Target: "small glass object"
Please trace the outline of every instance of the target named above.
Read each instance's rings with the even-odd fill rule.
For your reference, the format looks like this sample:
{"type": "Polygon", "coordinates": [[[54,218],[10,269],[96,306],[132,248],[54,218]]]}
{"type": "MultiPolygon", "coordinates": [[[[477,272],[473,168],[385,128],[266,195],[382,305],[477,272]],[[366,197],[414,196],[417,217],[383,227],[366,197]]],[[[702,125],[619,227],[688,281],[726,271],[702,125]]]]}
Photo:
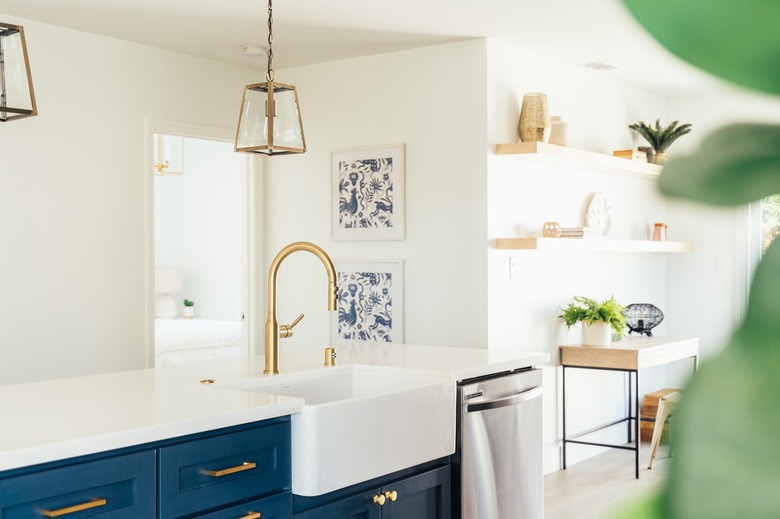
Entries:
{"type": "Polygon", "coordinates": [[[668,226],[663,223],[655,223],[654,226],[652,240],[655,241],[666,241],[667,237],[667,232],[668,226]]]}

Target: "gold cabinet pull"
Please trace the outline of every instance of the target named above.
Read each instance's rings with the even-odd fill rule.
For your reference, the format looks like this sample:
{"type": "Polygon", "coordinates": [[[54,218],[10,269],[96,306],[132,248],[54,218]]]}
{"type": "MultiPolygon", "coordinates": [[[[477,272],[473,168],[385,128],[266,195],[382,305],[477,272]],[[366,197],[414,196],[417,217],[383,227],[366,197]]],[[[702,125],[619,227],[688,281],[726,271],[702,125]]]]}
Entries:
{"type": "Polygon", "coordinates": [[[245,515],[237,519],[260,519],[261,517],[261,513],[259,512],[250,512],[245,515]]]}
{"type": "Polygon", "coordinates": [[[373,496],[373,502],[378,504],[382,507],[384,505],[386,500],[385,495],[380,494],[378,495],[373,496]]]}
{"type": "Polygon", "coordinates": [[[220,477],[244,471],[253,469],[256,467],[256,463],[252,462],[244,462],[240,465],[220,470],[211,470],[207,471],[207,475],[214,477],[220,477]]]}
{"type": "Polygon", "coordinates": [[[81,511],[106,505],[108,500],[101,498],[95,498],[87,502],[55,510],[43,510],[42,512],[45,517],[58,517],[81,511]]]}
{"type": "Polygon", "coordinates": [[[397,491],[393,490],[394,491],[389,491],[385,492],[385,497],[391,501],[394,502],[397,500],[398,496],[397,491]]]}

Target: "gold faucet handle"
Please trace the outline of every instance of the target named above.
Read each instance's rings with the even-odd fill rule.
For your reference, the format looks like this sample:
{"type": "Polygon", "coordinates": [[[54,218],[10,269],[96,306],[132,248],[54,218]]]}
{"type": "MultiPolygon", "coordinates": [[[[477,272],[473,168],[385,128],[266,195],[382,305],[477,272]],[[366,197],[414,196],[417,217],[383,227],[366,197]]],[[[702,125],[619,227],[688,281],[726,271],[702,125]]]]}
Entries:
{"type": "Polygon", "coordinates": [[[280,325],[279,330],[279,334],[280,338],[288,338],[293,336],[293,328],[304,318],[304,314],[302,313],[289,325],[280,325]]]}

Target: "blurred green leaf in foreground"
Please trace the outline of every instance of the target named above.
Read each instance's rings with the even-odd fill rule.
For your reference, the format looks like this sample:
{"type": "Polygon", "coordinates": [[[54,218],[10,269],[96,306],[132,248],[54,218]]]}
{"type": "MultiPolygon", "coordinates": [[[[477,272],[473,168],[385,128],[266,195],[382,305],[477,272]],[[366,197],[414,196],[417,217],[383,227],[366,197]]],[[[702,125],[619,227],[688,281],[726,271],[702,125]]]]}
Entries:
{"type": "MultiPolygon", "coordinates": [[[[660,493],[626,510],[621,517],[636,519],[780,518],[780,339],[780,240],[770,244],[755,274],[744,322],[734,333],[727,348],[718,357],[704,364],[686,389],[675,422],[675,455],[671,462],[669,476],[660,493]]],[[[623,0],[641,24],[669,50],[694,65],[730,81],[769,93],[780,94],[780,0],[623,0]]],[[[741,205],[780,193],[780,126],[743,124],[720,129],[706,138],[695,155],[672,159],[662,173],[660,184],[665,194],[717,205],[741,205]]]]}

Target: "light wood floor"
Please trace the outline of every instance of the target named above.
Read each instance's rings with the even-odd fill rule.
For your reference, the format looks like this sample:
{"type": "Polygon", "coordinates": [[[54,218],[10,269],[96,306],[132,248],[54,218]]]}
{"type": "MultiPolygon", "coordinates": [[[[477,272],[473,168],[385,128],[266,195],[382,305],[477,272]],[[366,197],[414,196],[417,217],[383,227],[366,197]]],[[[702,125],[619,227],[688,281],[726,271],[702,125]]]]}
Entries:
{"type": "Polygon", "coordinates": [[[661,446],[654,462],[652,471],[647,469],[647,461],[649,453],[649,442],[643,442],[640,451],[640,476],[638,480],[634,478],[634,452],[616,449],[612,449],[602,454],[545,476],[545,519],[605,519],[610,517],[618,510],[637,498],[654,492],[662,483],[668,471],[668,448],[665,444],[661,446]]]}

